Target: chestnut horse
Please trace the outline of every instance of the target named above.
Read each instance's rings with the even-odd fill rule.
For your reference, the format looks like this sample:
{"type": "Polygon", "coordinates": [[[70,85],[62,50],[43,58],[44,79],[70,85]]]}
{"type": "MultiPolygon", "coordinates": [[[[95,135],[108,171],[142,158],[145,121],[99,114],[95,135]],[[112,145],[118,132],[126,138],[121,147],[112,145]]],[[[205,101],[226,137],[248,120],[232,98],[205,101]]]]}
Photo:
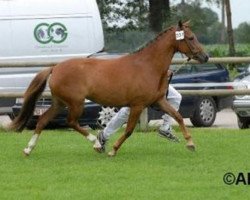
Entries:
{"type": "Polygon", "coordinates": [[[101,146],[96,136],[89,133],[79,125],[78,119],[81,115],[84,108],[83,101],[87,99],[106,106],[113,106],[117,107],[130,106],[130,114],[125,132],[115,143],[109,155],[114,156],[123,143],[132,133],[140,115],[143,109],[153,104],[157,104],[163,111],[171,115],[177,121],[186,140],[188,149],[194,150],[195,146],[190,134],[184,124],[183,119],[179,113],[166,101],[166,93],[168,86],[168,70],[174,53],[178,51],[185,54],[188,58],[197,60],[202,63],[206,62],[208,58],[207,54],[203,51],[201,46],[196,37],[192,32],[189,26],[188,22],[184,23],[179,22],[178,26],[169,28],[160,34],[143,48],[131,54],[118,58],[106,60],[91,58],[75,58],[60,63],[53,67],[48,68],[38,73],[32,81],[24,95],[24,103],[20,113],[12,123],[9,128],[17,131],[22,131],[33,113],[35,107],[35,103],[45,88],[47,80],[48,81],[52,96],[52,105],[39,119],[32,137],[24,151],[26,155],[30,154],[32,150],[36,145],[41,132],[49,121],[63,108],[67,106],[69,113],[67,118],[69,126],[76,130],[84,136],[90,141],[94,143],[94,149],[99,150],[101,146]]]}

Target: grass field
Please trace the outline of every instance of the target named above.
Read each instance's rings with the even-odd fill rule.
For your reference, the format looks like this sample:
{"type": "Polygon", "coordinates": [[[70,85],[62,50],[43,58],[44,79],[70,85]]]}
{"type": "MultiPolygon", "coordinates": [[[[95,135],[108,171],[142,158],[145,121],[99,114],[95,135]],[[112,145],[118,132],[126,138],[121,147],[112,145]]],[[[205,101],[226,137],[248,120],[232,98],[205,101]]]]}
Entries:
{"type": "MultiPolygon", "coordinates": [[[[152,200],[175,199],[249,199],[250,193],[250,185],[226,185],[223,181],[224,174],[228,172],[238,173],[243,172],[246,176],[250,169],[250,161],[249,157],[250,147],[250,130],[224,129],[190,129],[197,146],[197,151],[193,153],[186,150],[183,138],[180,144],[171,143],[163,138],[157,136],[156,132],[143,133],[137,132],[126,142],[116,157],[110,158],[105,154],[98,154],[92,150],[92,145],[85,140],[78,134],[69,130],[62,130],[44,131],[36,148],[30,157],[24,157],[21,152],[31,137],[31,131],[25,131],[21,134],[0,132],[0,199],[33,199],[54,199],[87,199],[100,199],[143,200],[148,199],[152,200]]],[[[110,148],[118,133],[108,144],[108,148],[110,148]]]]}

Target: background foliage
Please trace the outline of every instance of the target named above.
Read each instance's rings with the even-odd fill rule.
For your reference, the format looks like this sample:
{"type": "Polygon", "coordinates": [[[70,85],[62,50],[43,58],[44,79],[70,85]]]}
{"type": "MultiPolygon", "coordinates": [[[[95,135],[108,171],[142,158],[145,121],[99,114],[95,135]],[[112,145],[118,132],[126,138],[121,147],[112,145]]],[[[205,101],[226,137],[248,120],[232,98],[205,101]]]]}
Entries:
{"type": "MultiPolygon", "coordinates": [[[[136,49],[151,39],[163,29],[172,25],[176,25],[179,20],[187,21],[185,20],[191,20],[192,28],[198,37],[199,40],[204,44],[224,44],[221,40],[221,31],[223,27],[222,23],[219,21],[217,13],[207,7],[202,6],[203,1],[210,2],[210,4],[215,4],[219,5],[222,1],[212,0],[192,0],[186,1],[182,0],[178,5],[175,0],[135,0],[97,0],[101,14],[104,28],[106,44],[106,50],[110,52],[130,52],[136,49]]],[[[250,43],[250,35],[248,34],[250,30],[250,23],[245,22],[240,24],[238,28],[234,30],[236,43],[250,43]]],[[[223,45],[223,52],[217,52],[222,48],[216,48],[211,51],[212,54],[221,55],[228,55],[228,53],[224,51],[226,45],[223,45]]],[[[244,48],[246,50],[238,49],[236,45],[236,55],[245,55],[249,54],[248,48],[244,48]]]]}

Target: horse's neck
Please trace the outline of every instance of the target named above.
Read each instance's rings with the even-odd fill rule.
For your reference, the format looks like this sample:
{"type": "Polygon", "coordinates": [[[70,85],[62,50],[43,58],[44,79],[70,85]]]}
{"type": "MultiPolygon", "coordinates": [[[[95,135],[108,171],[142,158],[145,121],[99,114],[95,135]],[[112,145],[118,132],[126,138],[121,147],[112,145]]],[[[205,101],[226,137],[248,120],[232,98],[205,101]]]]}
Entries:
{"type": "Polygon", "coordinates": [[[148,64],[150,63],[151,64],[146,66],[151,67],[153,68],[153,69],[158,71],[160,74],[165,73],[168,69],[172,59],[175,52],[175,38],[174,38],[172,30],[169,30],[164,33],[156,38],[153,42],[141,50],[134,54],[138,59],[142,60],[148,64]]]}

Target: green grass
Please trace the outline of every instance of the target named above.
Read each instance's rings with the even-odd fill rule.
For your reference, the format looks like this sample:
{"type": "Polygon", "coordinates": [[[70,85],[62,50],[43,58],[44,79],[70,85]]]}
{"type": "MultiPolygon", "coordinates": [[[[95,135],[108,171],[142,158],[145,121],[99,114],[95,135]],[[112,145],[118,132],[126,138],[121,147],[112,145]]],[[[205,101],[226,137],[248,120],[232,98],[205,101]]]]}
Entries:
{"type": "MultiPolygon", "coordinates": [[[[0,199],[23,199],[27,200],[42,199],[73,199],[100,199],[143,200],[148,199],[152,200],[173,199],[249,199],[250,193],[250,185],[226,185],[223,181],[223,175],[227,172],[232,172],[236,174],[240,172],[246,173],[250,172],[250,161],[249,157],[250,147],[250,135],[249,130],[225,129],[190,129],[197,147],[197,151],[193,153],[186,150],[184,140],[179,144],[171,143],[163,138],[157,136],[155,132],[144,133],[136,132],[123,146],[115,158],[110,158],[105,154],[98,154],[92,150],[92,145],[79,135],[69,130],[44,131],[35,150],[30,157],[24,157],[21,152],[31,137],[31,131],[26,131],[22,134],[0,132],[0,199]]],[[[109,150],[114,141],[120,134],[112,138],[108,145],[109,150]]]]}

